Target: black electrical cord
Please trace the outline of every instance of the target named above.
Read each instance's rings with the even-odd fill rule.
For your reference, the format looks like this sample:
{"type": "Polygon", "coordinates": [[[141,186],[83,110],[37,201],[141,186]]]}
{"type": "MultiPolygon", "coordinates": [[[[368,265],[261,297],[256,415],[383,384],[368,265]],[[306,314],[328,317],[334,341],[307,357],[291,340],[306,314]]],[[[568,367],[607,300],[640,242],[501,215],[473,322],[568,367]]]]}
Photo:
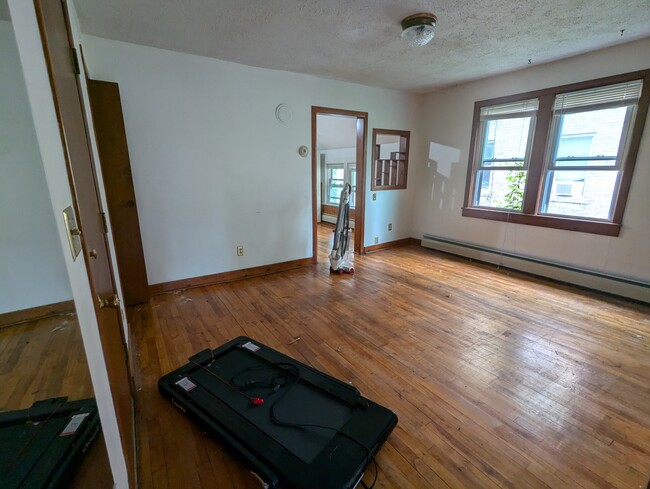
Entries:
{"type": "Polygon", "coordinates": [[[271,420],[277,425],[294,428],[316,428],[334,431],[338,434],[348,439],[362,447],[368,454],[364,466],[372,461],[374,468],[374,476],[370,487],[360,480],[362,486],[366,489],[371,489],[375,486],[378,475],[378,466],[372,450],[360,441],[336,428],[329,426],[307,423],[296,423],[283,420],[278,417],[275,410],[282,400],[301,379],[300,371],[296,365],[286,362],[276,362],[272,363],[250,367],[240,371],[232,377],[230,384],[240,390],[255,387],[271,388],[275,393],[279,393],[270,409],[271,420]],[[265,378],[264,380],[253,380],[242,383],[237,381],[247,372],[264,370],[272,367],[277,367],[289,374],[293,378],[288,378],[284,373],[265,378]]]}

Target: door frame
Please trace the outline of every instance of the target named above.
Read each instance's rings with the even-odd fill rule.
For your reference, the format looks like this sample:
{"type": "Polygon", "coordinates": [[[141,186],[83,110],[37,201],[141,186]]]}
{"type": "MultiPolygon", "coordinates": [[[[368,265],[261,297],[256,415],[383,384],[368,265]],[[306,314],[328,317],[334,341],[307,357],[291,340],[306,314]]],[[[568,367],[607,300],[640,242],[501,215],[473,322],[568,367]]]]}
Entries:
{"type": "MultiPolygon", "coordinates": [[[[77,219],[82,238],[81,243],[83,260],[100,339],[100,346],[108,376],[114,414],[117,422],[120,442],[126,468],[128,484],[130,488],[137,487],[137,448],[135,436],[135,390],[121,308],[122,304],[118,301],[117,307],[107,309],[108,313],[113,312],[116,320],[117,334],[100,320],[100,311],[103,307],[94,298],[99,296],[91,271],[92,267],[87,241],[84,237],[85,230],[78,195],[78,190],[71,160],[71,152],[64,125],[62,107],[55,80],[55,69],[46,28],[45,4],[58,3],[62,12],[67,43],[72,55],[77,48],[74,38],[69,9],[68,0],[33,0],[34,10],[47,71],[52,98],[67,174],[72,206],[77,219]],[[121,374],[122,370],[111,368],[111,362],[106,358],[110,355],[123,356],[130,409],[120,409],[119,398],[115,389],[115,376],[121,374]],[[112,346],[118,348],[107,349],[109,332],[112,346]],[[121,345],[117,345],[115,339],[121,340],[121,345]]],[[[101,236],[113,296],[117,297],[116,271],[110,257],[110,246],[104,208],[100,194],[100,183],[98,179],[98,166],[93,151],[91,140],[94,136],[88,120],[89,111],[84,100],[81,77],[85,72],[76,53],[74,62],[77,66],[73,75],[79,104],[83,137],[87,148],[88,162],[94,188],[94,197],[97,203],[99,214],[96,218],[104,220],[104,231],[101,236]]],[[[99,261],[103,254],[100,249],[99,261]]]]}
{"type": "MultiPolygon", "coordinates": [[[[85,259],[73,259],[69,251],[68,235],[60,211],[73,204],[72,190],[70,186],[65,147],[63,143],[51,86],[35,5],[33,1],[8,0],[18,52],[21,62],[29,101],[44,170],[55,223],[70,283],[96,399],[101,420],[103,433],[115,486],[122,488],[129,488],[129,476],[116,413],[112,405],[113,400],[107,366],[104,360],[95,305],[95,298],[88,276],[85,259]]],[[[70,5],[71,11],[74,12],[74,5],[70,5]]]]}
{"type": "Polygon", "coordinates": [[[356,171],[357,175],[355,211],[354,252],[361,255],[365,253],[364,239],[365,217],[365,207],[367,152],[368,113],[359,111],[318,106],[312,106],[311,118],[312,136],[312,219],[313,251],[312,260],[315,265],[318,261],[317,256],[318,247],[317,228],[317,174],[318,170],[317,153],[317,115],[349,116],[357,118],[356,131],[356,171]]]}

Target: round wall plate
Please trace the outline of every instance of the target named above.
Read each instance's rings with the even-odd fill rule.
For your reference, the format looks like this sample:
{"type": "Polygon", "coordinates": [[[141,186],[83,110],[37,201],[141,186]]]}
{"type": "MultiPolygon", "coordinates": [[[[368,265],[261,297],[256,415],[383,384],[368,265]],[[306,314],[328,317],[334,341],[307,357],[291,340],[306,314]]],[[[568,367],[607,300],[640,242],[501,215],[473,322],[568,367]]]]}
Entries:
{"type": "Polygon", "coordinates": [[[303,145],[298,148],[298,152],[301,157],[306,157],[309,153],[309,149],[307,146],[303,145]]]}
{"type": "Polygon", "coordinates": [[[280,122],[284,124],[290,123],[293,119],[293,112],[291,108],[287,104],[281,103],[276,107],[275,112],[276,119],[280,122]]]}

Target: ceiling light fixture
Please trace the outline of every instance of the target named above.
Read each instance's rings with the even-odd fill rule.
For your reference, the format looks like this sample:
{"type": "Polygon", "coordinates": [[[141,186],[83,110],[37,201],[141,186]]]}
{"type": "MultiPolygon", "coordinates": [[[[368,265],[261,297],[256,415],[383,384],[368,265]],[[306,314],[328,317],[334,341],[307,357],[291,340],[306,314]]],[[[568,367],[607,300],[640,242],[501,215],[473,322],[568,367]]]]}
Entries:
{"type": "Polygon", "coordinates": [[[411,47],[418,47],[427,45],[433,40],[435,33],[435,29],[437,20],[436,16],[430,13],[419,13],[406,17],[400,22],[403,30],[401,36],[411,47]]]}

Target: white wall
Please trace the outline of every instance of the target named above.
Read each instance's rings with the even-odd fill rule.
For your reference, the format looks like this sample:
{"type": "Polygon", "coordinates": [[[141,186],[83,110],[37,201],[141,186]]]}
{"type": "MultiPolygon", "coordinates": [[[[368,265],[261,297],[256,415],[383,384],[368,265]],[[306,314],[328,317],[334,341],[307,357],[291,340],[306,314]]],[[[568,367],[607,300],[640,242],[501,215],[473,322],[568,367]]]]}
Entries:
{"type": "MultiPolygon", "coordinates": [[[[290,73],[256,68],[202,57],[88,36],[84,38],[84,51],[92,78],[118,82],[120,87],[147,267],[150,283],[157,283],[308,257],[312,254],[311,215],[311,158],[301,158],[296,152],[300,145],[311,145],[311,105],[369,112],[367,175],[369,170],[372,127],[413,130],[417,122],[419,96],[290,73]],[[290,124],[279,124],[275,118],[275,106],[285,102],[293,108],[294,116],[290,124]],[[236,257],[236,245],[245,246],[245,256],[236,257]]],[[[411,204],[416,172],[409,172],[409,190],[378,193],[377,201],[371,201],[367,180],[366,227],[366,244],[371,244],[374,236],[380,236],[380,242],[408,237],[411,233],[411,204]],[[393,222],[393,232],[387,233],[387,222],[393,222]]],[[[414,152],[411,158],[415,161],[421,156],[414,152]]]]}
{"type": "Polygon", "coordinates": [[[421,238],[424,233],[510,251],[616,275],[650,281],[650,191],[650,124],[646,123],[620,237],[612,237],[504,223],[461,216],[463,203],[474,105],[475,101],[639,70],[650,68],[650,39],[636,42],[448,89],[430,94],[426,97],[424,107],[424,129],[429,161],[420,163],[413,230],[414,236],[421,238]]]}
{"type": "Polygon", "coordinates": [[[63,257],[54,222],[55,217],[50,203],[42,164],[12,27],[10,22],[0,21],[0,108],[0,313],[9,312],[70,300],[72,296],[63,257]]]}
{"type": "MultiPolygon", "coordinates": [[[[27,92],[46,178],[52,208],[56,214],[72,204],[65,159],[44,56],[33,3],[20,0],[8,0],[27,92]]],[[[63,253],[72,291],[94,391],[115,485],[119,489],[126,489],[129,485],[110,388],[94,307],[94,302],[83,258],[73,262],[70,253],[63,253]]],[[[67,248],[66,232],[62,220],[54,220],[61,248],[67,248]]]]}

